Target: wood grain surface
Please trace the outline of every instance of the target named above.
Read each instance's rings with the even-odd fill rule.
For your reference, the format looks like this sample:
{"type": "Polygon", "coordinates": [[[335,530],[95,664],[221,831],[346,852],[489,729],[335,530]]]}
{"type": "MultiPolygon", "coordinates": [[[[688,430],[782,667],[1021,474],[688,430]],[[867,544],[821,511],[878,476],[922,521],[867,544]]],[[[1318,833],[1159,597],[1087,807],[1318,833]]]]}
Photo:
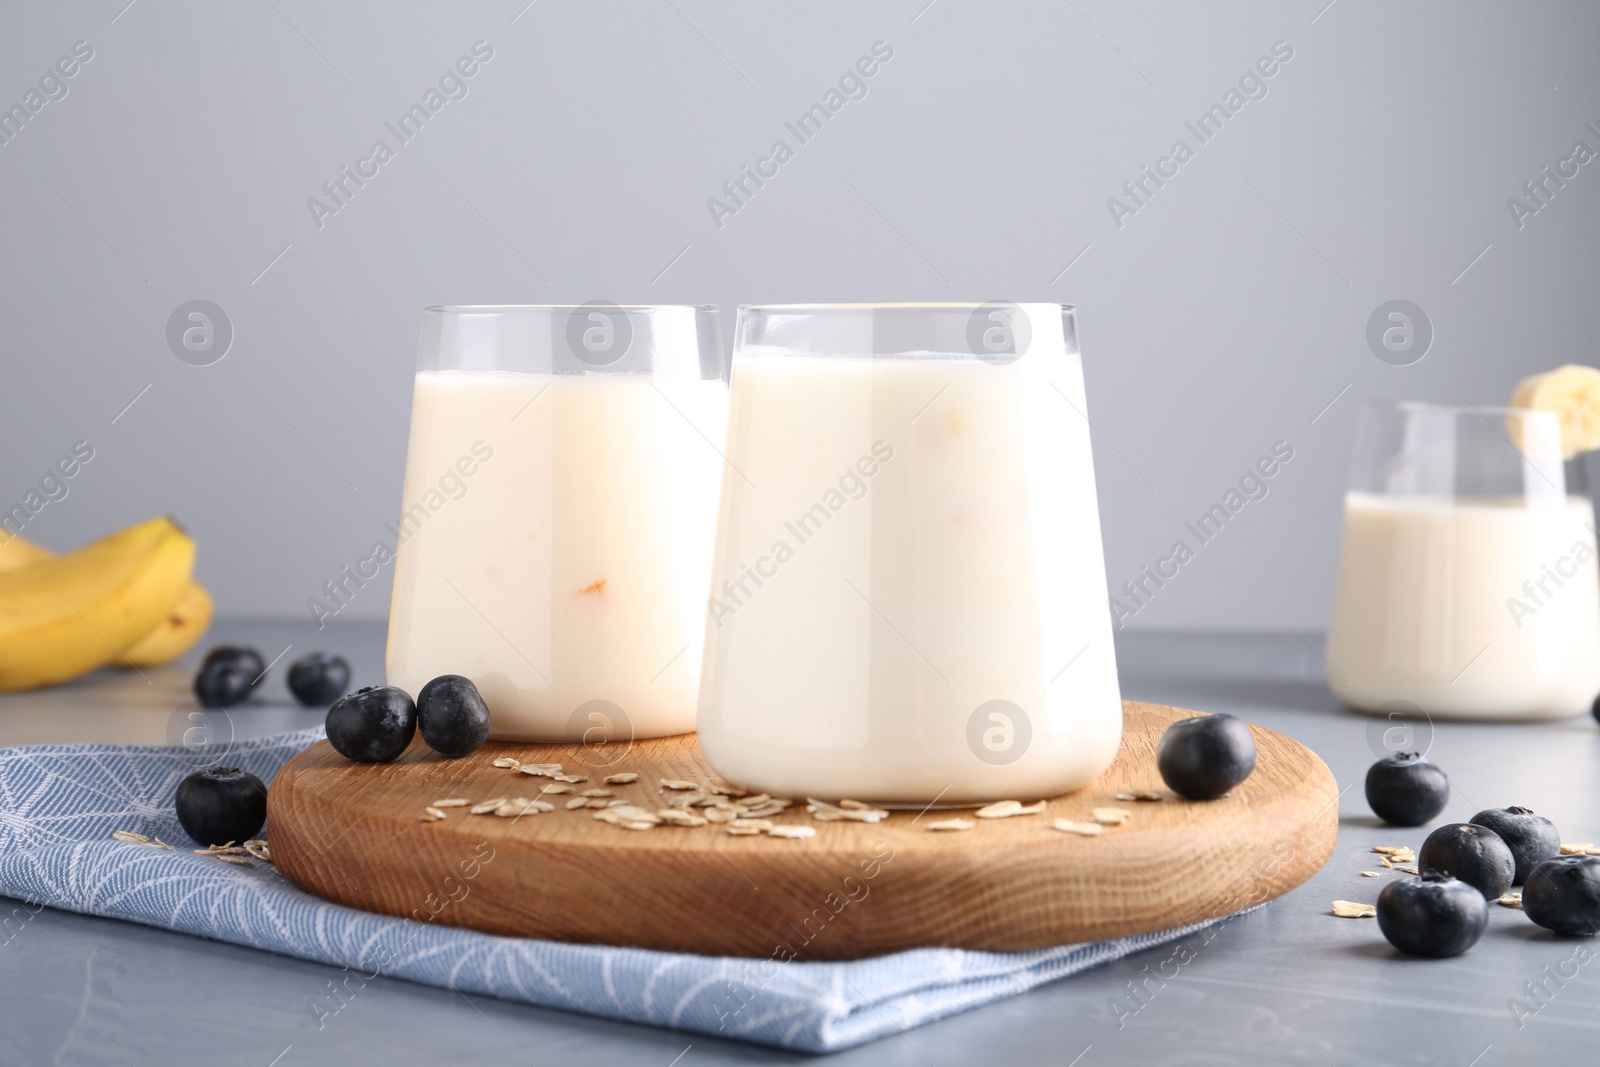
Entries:
{"type": "Polygon", "coordinates": [[[493,933],[723,955],[845,959],[927,945],[1013,951],[1148,932],[1230,914],[1287,892],[1317,872],[1335,847],[1338,815],[1336,780],[1318,755],[1279,733],[1253,726],[1259,756],[1255,773],[1227,797],[1206,803],[1182,800],[1164,788],[1155,765],[1155,749],[1167,724],[1193,711],[1126,701],[1124,737],[1117,761],[1092,785],[1052,800],[1043,814],[977,822],[970,832],[928,832],[928,822],[971,812],[896,812],[881,823],[813,822],[801,799],[775,821],[816,826],[816,836],[804,839],[729,836],[720,825],[631,831],[596,821],[591,810],[565,811],[566,796],[549,797],[556,811],[511,819],[451,808],[443,821],[418,822],[418,814],[436,798],[535,797],[549,780],[491,766],[497,756],[563,764],[567,773],[589,777],[574,789],[599,787],[605,774],[637,771],[638,783],[612,787],[618,796],[652,810],[666,806],[660,778],[715,783],[692,734],[613,747],[490,742],[465,759],[444,760],[416,741],[398,762],[382,765],[351,764],[321,741],[285,764],[269,788],[268,834],[280,872],[310,893],[354,907],[493,933]],[[1101,805],[1131,809],[1132,818],[1094,838],[1053,830],[1056,817],[1084,821],[1101,805]],[[1131,789],[1160,790],[1160,802],[1118,801],[1114,794],[1131,789]]]}

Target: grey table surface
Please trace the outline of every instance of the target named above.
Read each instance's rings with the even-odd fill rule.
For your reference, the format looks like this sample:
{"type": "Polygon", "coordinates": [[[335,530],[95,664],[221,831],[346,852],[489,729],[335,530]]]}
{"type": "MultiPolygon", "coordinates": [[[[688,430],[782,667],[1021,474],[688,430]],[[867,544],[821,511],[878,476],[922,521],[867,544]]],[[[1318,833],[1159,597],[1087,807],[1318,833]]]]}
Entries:
{"type": "MultiPolygon", "coordinates": [[[[1297,738],[1324,757],[1343,788],[1339,843],[1327,866],[1304,886],[1254,913],[1231,920],[1170,979],[1153,978],[1173,950],[1159,948],[1006,1000],[823,1059],[840,1065],[1049,1064],[1057,1065],[1278,1063],[1491,1065],[1525,1063],[1559,1051],[1591,1063],[1600,1021],[1600,951],[1589,940],[1556,939],[1513,910],[1492,906],[1490,928],[1472,952],[1451,961],[1422,961],[1397,956],[1370,920],[1338,920],[1327,913],[1332,899],[1374,900],[1383,880],[1362,878],[1375,843],[1420,845],[1425,831],[1382,829],[1364,804],[1360,781],[1382,745],[1384,724],[1341,708],[1322,684],[1320,652],[1300,635],[1127,634],[1117,643],[1124,696],[1232,713],[1297,738]]],[[[320,1029],[311,1006],[336,971],[321,965],[130,924],[45,909],[32,917],[21,903],[0,898],[0,917],[15,915],[0,944],[0,1064],[238,1064],[258,1067],[356,1063],[697,1065],[817,1059],[700,1036],[619,1023],[380,978],[320,1029]]],[[[1556,819],[1566,840],[1600,840],[1600,728],[1585,719],[1538,725],[1433,724],[1430,754],[1450,773],[1454,793],[1441,821],[1465,820],[1480,808],[1522,803],[1556,819]]],[[[137,674],[109,672],[43,693],[0,697],[0,745],[90,739],[161,743],[189,678],[186,667],[137,674]]],[[[224,621],[210,639],[250,642],[271,655],[331,647],[350,657],[360,685],[382,678],[382,627],[351,623],[323,632],[292,622],[224,621]]],[[[265,734],[315,723],[319,716],[284,703],[238,714],[241,733],[265,734]]]]}

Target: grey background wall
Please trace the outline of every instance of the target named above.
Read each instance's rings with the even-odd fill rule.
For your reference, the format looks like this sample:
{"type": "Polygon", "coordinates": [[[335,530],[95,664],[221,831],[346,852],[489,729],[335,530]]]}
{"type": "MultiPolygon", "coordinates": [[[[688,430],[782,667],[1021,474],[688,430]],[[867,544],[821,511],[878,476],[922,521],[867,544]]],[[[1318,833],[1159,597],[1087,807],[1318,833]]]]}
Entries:
{"type": "MultiPolygon", "coordinates": [[[[1275,441],[1289,442],[1295,458],[1129,625],[1145,627],[1321,628],[1329,605],[1348,452],[1359,404],[1383,396],[1502,404],[1520,376],[1566,361],[1595,361],[1594,311],[1600,263],[1600,163],[1586,164],[1519,226],[1506,202],[1583,142],[1600,152],[1600,4],[1470,0],[1157,4],[934,1],[744,4],[688,0],[321,4],[300,0],[222,4],[109,1],[11,4],[0,15],[0,106],[20,105],[77,41],[93,50],[0,148],[0,503],[9,508],[76,440],[90,441],[95,457],[26,528],[31,537],[65,548],[152,513],[174,512],[200,540],[199,572],[227,614],[304,616],[306,598],[370,546],[397,511],[420,306],[456,302],[710,302],[731,311],[740,302],[855,299],[1058,300],[1079,305],[1110,577],[1116,585],[1156,558],[1275,441]],[[375,142],[480,40],[493,54],[333,215],[306,206],[375,142]],[[233,327],[226,357],[206,367],[180,361],[166,343],[168,316],[193,298],[217,303],[233,327]],[[1426,355],[1402,367],[1379,359],[1366,341],[1369,317],[1397,297],[1421,306],[1434,330],[1426,355]],[[894,54],[807,144],[784,131],[881,40],[894,54]],[[706,202],[782,137],[797,149],[775,177],[719,226],[706,202]],[[1242,105],[1206,143],[1187,129],[1280,42],[1293,56],[1238,95],[1242,105]],[[1182,139],[1194,155],[1138,203],[1122,191],[1182,139]]],[[[349,610],[381,617],[388,591],[372,587],[349,610]]]]}

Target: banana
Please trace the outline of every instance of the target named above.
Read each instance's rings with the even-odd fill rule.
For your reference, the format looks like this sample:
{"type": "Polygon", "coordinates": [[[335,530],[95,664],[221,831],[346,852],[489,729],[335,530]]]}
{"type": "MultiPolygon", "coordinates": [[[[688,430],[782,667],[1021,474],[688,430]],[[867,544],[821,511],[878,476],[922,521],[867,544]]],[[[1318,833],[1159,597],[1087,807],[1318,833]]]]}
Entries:
{"type": "Polygon", "coordinates": [[[0,691],[27,689],[63,681],[124,657],[122,652],[154,629],[173,608],[190,580],[195,551],[193,542],[171,519],[163,517],[136,524],[70,553],[0,573],[0,691]]]}
{"type": "Polygon", "coordinates": [[[156,627],[124,651],[127,665],[142,667],[160,666],[175,660],[195,645],[208,630],[213,614],[213,602],[206,588],[196,580],[191,579],[170,611],[156,627]]]}
{"type": "Polygon", "coordinates": [[[1564,458],[1569,459],[1600,447],[1600,370],[1588,366],[1568,364],[1551,371],[1525,378],[1517,386],[1511,399],[1511,406],[1557,411],[1561,427],[1561,445],[1564,458]]]}
{"type": "Polygon", "coordinates": [[[21,537],[5,531],[0,533],[0,572],[11,570],[54,557],[54,553],[21,537]]]}
{"type": "MultiPolygon", "coordinates": [[[[177,659],[195,645],[207,631],[213,616],[213,602],[207,589],[197,580],[191,579],[170,612],[148,633],[124,650],[124,655],[111,665],[143,667],[160,666],[177,659]]],[[[56,557],[54,552],[18,536],[0,542],[0,573],[56,557]]]]}

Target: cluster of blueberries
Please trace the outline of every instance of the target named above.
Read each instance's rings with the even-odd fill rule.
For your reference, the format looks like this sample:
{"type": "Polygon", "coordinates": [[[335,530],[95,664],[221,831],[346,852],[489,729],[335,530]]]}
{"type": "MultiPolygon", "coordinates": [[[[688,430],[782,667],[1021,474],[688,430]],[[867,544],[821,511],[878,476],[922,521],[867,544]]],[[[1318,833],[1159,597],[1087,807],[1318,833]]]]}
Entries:
{"type": "MultiPolygon", "coordinates": [[[[316,651],[298,659],[289,667],[287,684],[295,699],[305,707],[331,703],[325,721],[328,741],[342,756],[360,762],[390,762],[407,749],[420,726],[425,743],[446,758],[460,758],[477,749],[489,737],[489,711],[473,682],[459,675],[443,675],[425,684],[416,701],[397,687],[365,687],[347,695],[350,665],[338,655],[316,651]]],[[[257,836],[265,822],[267,787],[255,774],[233,767],[211,767],[187,776],[176,792],[176,813],[186,833],[201,845],[243,842],[257,836]]],[[[232,707],[246,700],[265,678],[267,666],[256,649],[221,645],[208,652],[194,681],[194,692],[202,705],[209,708],[232,707]]]]}
{"type": "MultiPolygon", "coordinates": [[[[1591,936],[1600,931],[1600,856],[1560,854],[1561,837],[1553,822],[1522,806],[1480,811],[1467,823],[1451,823],[1432,830],[1417,854],[1419,879],[1392,882],[1380,892],[1376,906],[1378,924],[1385,937],[1400,951],[1422,956],[1447,957],[1464,953],[1479,940],[1488,922],[1488,901],[1498,900],[1515,885],[1523,886],[1522,911],[1537,925],[1566,936],[1591,936]]],[[[1374,813],[1393,826],[1422,826],[1441,814],[1451,789],[1445,772],[1418,753],[1398,753],[1371,766],[1365,781],[1366,798],[1374,813]]]]}
{"type": "MultiPolygon", "coordinates": [[[[235,706],[246,700],[265,680],[267,667],[260,653],[252,648],[233,646],[217,646],[207,653],[193,683],[194,694],[203,707],[215,709],[235,706]]],[[[346,693],[350,678],[350,668],[344,657],[324,652],[312,652],[294,661],[288,670],[287,685],[296,701],[304,706],[325,705],[346,693]]]]}

